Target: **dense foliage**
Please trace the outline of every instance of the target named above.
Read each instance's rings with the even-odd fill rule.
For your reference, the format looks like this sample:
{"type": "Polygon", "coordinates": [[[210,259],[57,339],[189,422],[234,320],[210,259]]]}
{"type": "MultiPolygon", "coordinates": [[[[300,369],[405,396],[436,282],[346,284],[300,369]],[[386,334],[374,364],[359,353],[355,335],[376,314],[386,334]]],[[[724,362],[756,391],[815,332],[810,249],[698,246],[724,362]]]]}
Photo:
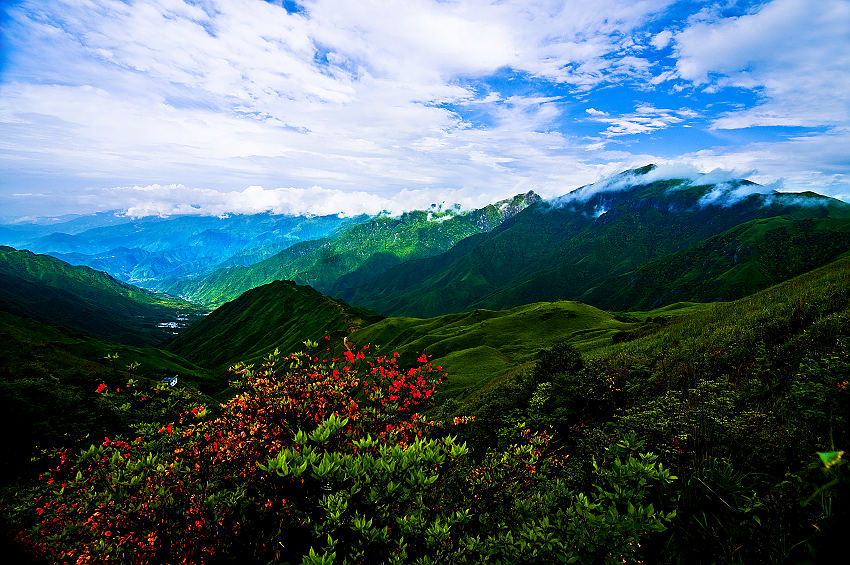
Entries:
{"type": "Polygon", "coordinates": [[[0,481],[4,482],[21,474],[28,467],[33,447],[76,446],[78,441],[91,442],[84,436],[99,437],[118,431],[127,432],[131,424],[151,415],[134,409],[121,410],[121,405],[106,406],[90,393],[96,384],[105,383],[114,389],[122,386],[131,378],[141,381],[179,374],[183,386],[196,387],[206,393],[218,393],[221,389],[220,380],[207,371],[177,356],[155,348],[142,348],[105,342],[89,336],[0,311],[0,427],[15,431],[7,436],[4,443],[4,456],[0,465],[0,481]]]}
{"type": "MultiPolygon", "coordinates": [[[[593,463],[585,492],[561,476],[566,457],[551,451],[549,433],[525,431],[503,448],[488,450],[482,458],[470,458],[468,447],[456,439],[456,430],[468,425],[466,418],[456,418],[444,426],[428,420],[419,412],[428,406],[442,374],[423,357],[412,368],[401,370],[395,359],[348,352],[340,359],[321,359],[314,349],[286,356],[270,355],[261,366],[237,366],[234,371],[241,393],[214,412],[184,396],[184,407],[176,421],[138,424],[135,437],[107,438],[78,453],[60,449],[35,486],[22,487],[7,502],[6,511],[22,528],[18,537],[37,555],[59,563],[209,563],[226,561],[327,563],[583,561],[616,562],[639,560],[642,542],[665,529],[675,513],[662,509],[669,501],[668,485],[676,479],[632,436],[608,443],[601,458],[593,463]]],[[[149,402],[149,393],[132,388],[121,393],[103,385],[91,393],[113,403],[118,394],[135,403],[149,402]]]]}

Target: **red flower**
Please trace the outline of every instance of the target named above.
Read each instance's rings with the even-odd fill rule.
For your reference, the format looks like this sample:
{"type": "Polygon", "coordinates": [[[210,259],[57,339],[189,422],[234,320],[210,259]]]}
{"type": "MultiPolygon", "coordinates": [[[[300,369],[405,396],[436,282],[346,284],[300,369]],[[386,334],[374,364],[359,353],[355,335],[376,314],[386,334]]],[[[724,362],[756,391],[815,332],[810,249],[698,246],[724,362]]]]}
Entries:
{"type": "Polygon", "coordinates": [[[97,393],[102,393],[106,390],[107,386],[105,384],[101,383],[96,390],[97,393]]]}

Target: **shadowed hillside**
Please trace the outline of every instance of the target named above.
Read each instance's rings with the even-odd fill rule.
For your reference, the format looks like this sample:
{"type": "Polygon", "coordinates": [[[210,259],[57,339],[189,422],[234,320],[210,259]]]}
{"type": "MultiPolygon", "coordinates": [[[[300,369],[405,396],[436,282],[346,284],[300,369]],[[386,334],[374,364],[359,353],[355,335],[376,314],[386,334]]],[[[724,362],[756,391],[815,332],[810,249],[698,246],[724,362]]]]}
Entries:
{"type": "Polygon", "coordinates": [[[190,319],[199,314],[199,308],[182,300],[162,296],[116,280],[107,274],[87,267],[76,267],[58,259],[45,255],[37,255],[25,250],[16,250],[10,247],[0,247],[0,308],[15,314],[36,319],[46,323],[62,325],[104,339],[136,345],[152,345],[160,343],[173,335],[173,329],[157,325],[177,322],[178,317],[190,319]]]}
{"type": "Polygon", "coordinates": [[[381,318],[371,312],[352,307],[341,301],[322,295],[310,287],[298,285],[289,281],[275,281],[246,292],[238,298],[222,306],[181,333],[167,348],[172,351],[204,366],[223,370],[236,361],[255,361],[277,347],[284,352],[298,350],[305,339],[317,340],[329,335],[336,342],[360,327],[381,318]]]}
{"type": "Polygon", "coordinates": [[[850,218],[820,218],[797,220],[779,217],[747,222],[701,242],[687,249],[657,259],[635,270],[606,280],[583,294],[581,300],[603,308],[625,310],[643,310],[682,300],[689,300],[705,302],[731,300],[745,296],[827,263],[850,250],[850,218]]]}

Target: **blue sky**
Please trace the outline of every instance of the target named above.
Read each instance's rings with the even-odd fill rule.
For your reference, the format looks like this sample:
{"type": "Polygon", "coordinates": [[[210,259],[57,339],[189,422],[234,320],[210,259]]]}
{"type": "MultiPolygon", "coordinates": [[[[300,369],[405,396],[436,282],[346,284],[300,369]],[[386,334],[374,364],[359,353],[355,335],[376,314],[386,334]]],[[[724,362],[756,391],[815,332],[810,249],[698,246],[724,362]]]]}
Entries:
{"type": "Polygon", "coordinates": [[[259,0],[44,0],[3,3],[0,28],[0,217],[50,215],[120,209],[135,215],[273,211],[298,213],[369,212],[415,208],[442,201],[474,206],[531,189],[552,197],[631,167],[653,162],[696,173],[719,169],[785,190],[810,190],[850,200],[850,0],[699,1],[643,0],[370,1],[326,0],[267,2],[259,0]]]}

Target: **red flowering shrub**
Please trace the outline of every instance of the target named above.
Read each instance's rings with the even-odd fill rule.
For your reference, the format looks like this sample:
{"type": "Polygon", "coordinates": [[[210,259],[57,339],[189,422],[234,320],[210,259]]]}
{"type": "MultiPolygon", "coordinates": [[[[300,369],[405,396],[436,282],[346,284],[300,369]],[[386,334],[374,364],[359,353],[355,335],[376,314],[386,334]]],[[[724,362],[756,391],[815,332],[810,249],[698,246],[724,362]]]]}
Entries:
{"type": "Polygon", "coordinates": [[[343,359],[322,360],[309,352],[280,357],[276,351],[259,367],[239,365],[233,369],[241,392],[220,408],[220,415],[211,418],[204,406],[194,406],[173,423],[138,426],[139,436],[131,441],[107,440],[74,457],[63,451],[58,465],[42,476],[41,491],[32,499],[39,521],[32,530],[21,534],[37,552],[57,562],[78,563],[110,561],[124,563],[202,563],[228,545],[259,559],[290,553],[281,549],[280,537],[304,525],[288,521],[300,511],[290,501],[315,495],[304,487],[310,473],[282,478],[265,464],[286,449],[304,450],[306,441],[335,421],[346,424],[320,440],[320,453],[362,458],[368,453],[375,457],[388,445],[409,457],[411,453],[437,449],[443,456],[430,456],[435,472],[450,450],[455,458],[465,451],[449,441],[420,440],[434,426],[418,414],[429,403],[438,379],[425,357],[414,368],[399,370],[395,357],[371,359],[362,353],[345,352],[343,359]]]}
{"type": "MultiPolygon", "coordinates": [[[[108,438],[74,456],[64,449],[36,486],[7,513],[16,523],[29,524],[18,536],[35,554],[55,563],[188,564],[224,561],[259,563],[368,563],[409,562],[436,563],[604,561],[613,562],[638,555],[635,544],[646,532],[661,531],[670,518],[647,503],[656,483],[664,484],[671,479],[651,455],[622,459],[617,452],[606,465],[594,467],[599,483],[591,496],[570,492],[558,477],[561,459],[545,456],[551,436],[526,432],[504,450],[490,450],[481,462],[466,461],[467,449],[451,436],[437,437],[440,426],[421,417],[440,379],[424,355],[412,369],[400,370],[395,356],[374,358],[346,351],[341,359],[321,359],[311,352],[280,356],[276,351],[258,367],[241,365],[233,369],[239,394],[213,411],[180,390],[138,391],[138,386],[121,387],[133,402],[159,402],[183,407],[174,421],[137,424],[135,439],[108,438]]],[[[104,402],[121,402],[119,391],[102,397],[104,402]]],[[[455,418],[456,426],[470,422],[468,418],[455,418]]]]}

